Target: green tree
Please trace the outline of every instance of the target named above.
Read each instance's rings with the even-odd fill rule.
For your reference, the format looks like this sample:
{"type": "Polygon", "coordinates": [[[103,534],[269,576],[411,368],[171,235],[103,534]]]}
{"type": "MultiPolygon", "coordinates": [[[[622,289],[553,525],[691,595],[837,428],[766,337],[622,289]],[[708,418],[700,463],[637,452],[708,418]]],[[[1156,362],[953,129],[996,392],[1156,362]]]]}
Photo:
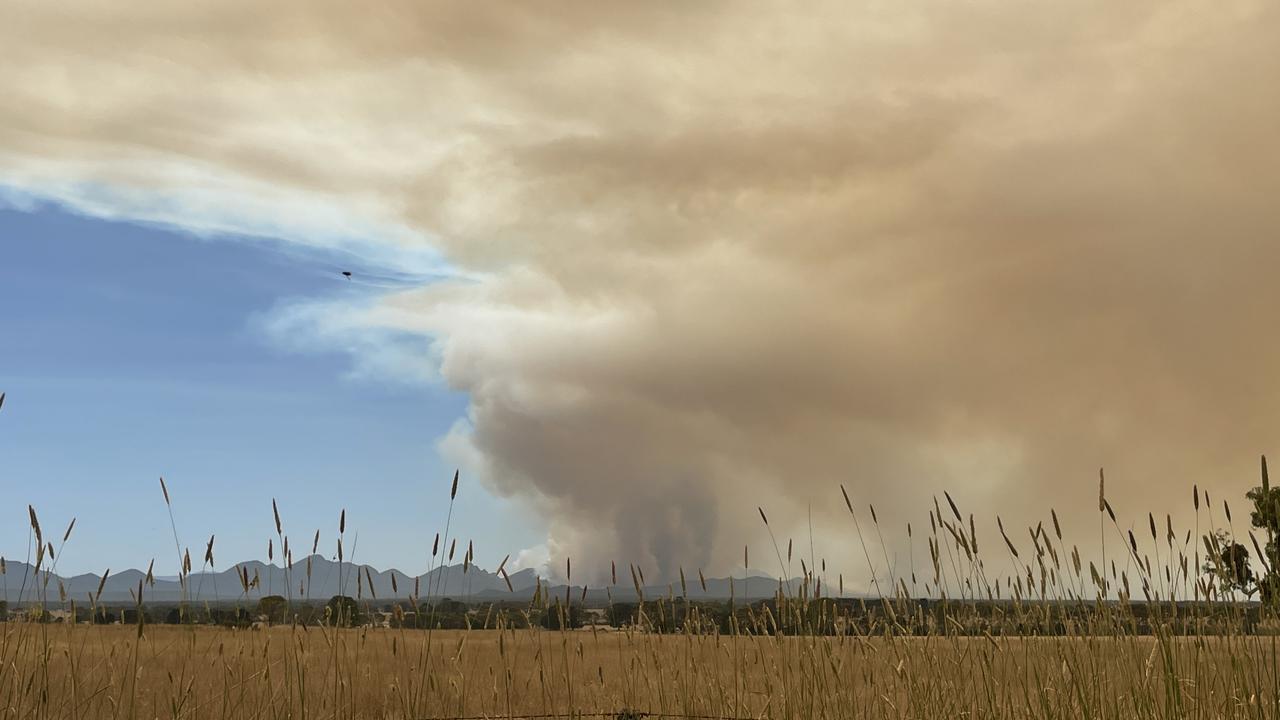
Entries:
{"type": "Polygon", "coordinates": [[[134,625],[139,624],[140,619],[143,624],[150,623],[151,619],[150,615],[145,609],[137,607],[122,608],[120,615],[122,623],[129,625],[134,625]]]}
{"type": "Polygon", "coordinates": [[[1256,579],[1250,566],[1249,553],[1245,546],[1232,540],[1226,530],[1218,529],[1212,537],[1206,536],[1204,540],[1208,552],[1203,571],[1217,578],[1220,591],[1239,591],[1250,597],[1258,590],[1256,579]]]}
{"type": "Polygon", "coordinates": [[[620,628],[635,622],[637,618],[638,604],[629,602],[615,602],[608,606],[607,614],[607,618],[610,625],[617,628],[620,628]]]}
{"type": "Polygon", "coordinates": [[[554,630],[581,628],[582,615],[581,606],[577,604],[564,605],[558,597],[553,603],[545,608],[542,617],[542,624],[544,628],[554,630]]]}
{"type": "Polygon", "coordinates": [[[335,595],[327,602],[325,611],[327,622],[332,625],[340,627],[352,627],[360,625],[363,620],[358,603],[354,598],[344,595],[335,595]]]}
{"type": "Polygon", "coordinates": [[[279,595],[269,595],[261,598],[258,602],[256,610],[256,615],[264,617],[269,624],[274,623],[282,623],[287,621],[288,604],[286,599],[279,595]]]}
{"type": "Polygon", "coordinates": [[[1264,531],[1267,539],[1265,544],[1263,562],[1268,571],[1256,581],[1263,603],[1274,604],[1280,602],[1280,574],[1277,569],[1280,558],[1280,488],[1275,488],[1270,486],[1266,457],[1261,457],[1261,485],[1252,489],[1246,494],[1246,498],[1252,503],[1251,522],[1254,528],[1264,531]]]}

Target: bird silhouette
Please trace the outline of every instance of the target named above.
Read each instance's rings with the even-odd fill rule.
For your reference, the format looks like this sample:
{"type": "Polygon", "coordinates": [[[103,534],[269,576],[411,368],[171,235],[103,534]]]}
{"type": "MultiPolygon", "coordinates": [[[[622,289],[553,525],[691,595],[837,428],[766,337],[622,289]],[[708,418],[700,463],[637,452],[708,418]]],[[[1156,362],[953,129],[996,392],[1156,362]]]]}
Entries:
{"type": "Polygon", "coordinates": [[[342,271],[342,273],[341,274],[349,280],[352,278],[352,273],[349,271],[342,271]]]}

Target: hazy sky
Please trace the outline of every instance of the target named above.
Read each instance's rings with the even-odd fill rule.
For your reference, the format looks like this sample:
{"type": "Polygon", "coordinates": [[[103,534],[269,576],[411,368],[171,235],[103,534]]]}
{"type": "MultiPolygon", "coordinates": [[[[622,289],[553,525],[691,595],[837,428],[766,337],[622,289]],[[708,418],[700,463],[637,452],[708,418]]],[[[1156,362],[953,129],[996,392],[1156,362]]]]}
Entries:
{"type": "MultiPolygon", "coordinates": [[[[156,319],[146,307],[120,305],[101,344],[107,368],[141,376],[134,409],[173,436],[164,458],[124,452],[83,460],[131,482],[211,454],[244,470],[226,488],[260,506],[286,464],[310,475],[350,434],[369,433],[342,462],[387,468],[358,489],[372,523],[432,509],[424,482],[457,464],[496,509],[490,522],[508,541],[597,573],[613,558],[672,574],[677,564],[726,572],[740,562],[743,543],[765,545],[755,506],[765,505],[780,537],[807,537],[810,505],[818,548],[859,576],[837,483],[877,509],[892,538],[926,522],[931,497],[946,488],[993,533],[994,516],[1032,524],[1054,506],[1088,542],[1099,466],[1108,466],[1112,505],[1135,523],[1149,510],[1186,519],[1192,482],[1234,498],[1255,481],[1257,454],[1277,446],[1280,342],[1269,329],[1280,300],[1280,167],[1279,6],[1272,2],[1000,2],[788,3],[342,3],[336,2],[20,3],[0,28],[0,179],[13,206],[61,209],[3,216],[4,252],[51,282],[4,298],[0,379],[58,394],[46,427],[77,427],[109,446],[128,424],[85,420],[69,382],[30,370],[76,338],[60,288],[89,302],[97,247],[122,247],[115,263],[159,242],[192,277],[224,262],[245,286],[170,279],[153,302],[191,310],[156,319]],[[255,402],[218,408],[227,424],[288,426],[277,438],[255,431],[238,446],[203,446],[190,406],[175,402],[130,353],[171,334],[218,346],[211,354],[167,351],[144,359],[202,392],[252,394],[255,402]],[[379,280],[357,290],[325,283],[342,258],[356,258],[379,280]],[[302,409],[287,410],[256,392],[280,377],[302,409]],[[86,265],[75,272],[35,245],[58,246],[86,265]],[[532,518],[528,532],[508,529],[510,516],[532,518]]],[[[15,480],[22,501],[54,493],[28,443],[54,448],[48,431],[38,440],[3,440],[26,460],[15,480]]],[[[73,372],[99,394],[121,392],[86,352],[73,372]]],[[[31,433],[16,398],[4,433],[31,433]]],[[[240,521],[227,504],[209,514],[235,535],[240,521]]],[[[82,475],[79,496],[107,496],[82,475]]]]}

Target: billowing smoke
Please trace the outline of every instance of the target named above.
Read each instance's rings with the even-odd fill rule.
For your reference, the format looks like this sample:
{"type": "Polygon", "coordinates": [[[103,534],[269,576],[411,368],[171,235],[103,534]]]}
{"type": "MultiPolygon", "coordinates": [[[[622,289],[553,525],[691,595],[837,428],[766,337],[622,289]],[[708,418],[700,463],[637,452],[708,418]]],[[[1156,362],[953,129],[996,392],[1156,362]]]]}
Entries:
{"type": "Polygon", "coordinates": [[[387,244],[429,244],[456,268],[456,278],[386,295],[375,308],[333,309],[331,322],[434,337],[439,377],[471,396],[470,416],[441,445],[496,492],[525,500],[548,518],[550,554],[599,577],[611,560],[640,563],[652,577],[673,577],[678,566],[724,572],[740,566],[745,543],[760,568],[776,562],[755,509],[763,505],[779,538],[807,551],[810,513],[819,552],[861,579],[865,571],[837,485],[848,487],[861,513],[875,502],[893,564],[906,565],[905,524],[926,525],[932,496],[947,488],[990,534],[995,517],[1032,524],[1052,506],[1083,542],[1096,538],[1096,469],[1107,465],[1112,503],[1123,517],[1186,511],[1191,483],[1234,498],[1254,480],[1256,457],[1280,439],[1280,336],[1272,329],[1280,300],[1280,86],[1280,6],[1266,1],[1219,3],[897,3],[798,9],[792,4],[442,4],[189,3],[170,10],[20,5],[0,30],[9,61],[0,70],[0,150],[7,183],[87,205],[100,185],[165,196],[205,190],[219,202],[183,204],[173,216],[235,206],[259,186],[409,230],[387,244]]]}

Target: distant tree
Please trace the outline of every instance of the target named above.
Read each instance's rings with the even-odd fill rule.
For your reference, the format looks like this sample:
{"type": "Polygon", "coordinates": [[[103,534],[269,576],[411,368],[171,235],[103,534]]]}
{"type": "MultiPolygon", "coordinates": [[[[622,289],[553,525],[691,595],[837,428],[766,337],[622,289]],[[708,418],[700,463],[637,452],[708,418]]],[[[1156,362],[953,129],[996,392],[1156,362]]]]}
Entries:
{"type": "Polygon", "coordinates": [[[437,605],[438,612],[461,613],[465,613],[468,609],[468,605],[464,602],[447,598],[442,598],[437,605]]]}
{"type": "Polygon", "coordinates": [[[252,625],[254,621],[254,615],[249,609],[241,607],[236,607],[231,611],[230,623],[236,627],[248,627],[252,625]]]}
{"type": "Polygon", "coordinates": [[[620,628],[635,622],[638,609],[638,604],[629,602],[614,602],[608,607],[607,614],[608,621],[611,626],[620,628]]]}
{"type": "Polygon", "coordinates": [[[219,607],[209,607],[207,619],[208,624],[226,627],[247,627],[253,623],[253,615],[248,609],[240,607],[231,608],[219,607]]]}
{"type": "Polygon", "coordinates": [[[446,598],[434,601],[420,604],[417,611],[417,619],[418,627],[424,628],[431,627],[441,629],[467,629],[469,606],[463,602],[446,598]]]}
{"type": "Polygon", "coordinates": [[[151,622],[150,614],[144,609],[141,610],[137,607],[129,607],[121,610],[121,621],[125,624],[138,624],[140,619],[145,624],[151,622]]]}
{"type": "Polygon", "coordinates": [[[1280,575],[1277,571],[1280,554],[1280,488],[1270,486],[1266,459],[1264,455],[1261,459],[1261,485],[1253,488],[1245,496],[1252,503],[1251,522],[1253,527],[1265,532],[1266,536],[1266,543],[1263,552],[1265,554],[1264,565],[1271,570],[1257,580],[1257,587],[1264,603],[1273,604],[1280,603],[1280,575]]]}
{"type": "Polygon", "coordinates": [[[326,623],[326,616],[329,612],[327,605],[321,605],[313,603],[302,603],[296,605],[292,608],[292,612],[298,623],[302,625],[311,625],[326,623]]]}
{"type": "Polygon", "coordinates": [[[279,623],[287,621],[288,602],[285,598],[279,595],[269,595],[261,598],[258,602],[256,610],[256,614],[261,617],[265,617],[268,623],[279,623]]]}
{"type": "Polygon", "coordinates": [[[1233,541],[1227,531],[1220,529],[1211,537],[1207,536],[1204,539],[1208,554],[1203,571],[1217,579],[1219,589],[1227,591],[1233,590],[1241,592],[1250,597],[1257,591],[1256,580],[1250,565],[1248,550],[1244,545],[1233,541]]]}
{"type": "Polygon", "coordinates": [[[0,622],[4,622],[8,620],[8,602],[5,600],[0,600],[0,622]]]}
{"type": "Polygon", "coordinates": [[[565,605],[558,597],[553,603],[545,608],[542,618],[542,623],[544,628],[555,630],[566,629],[575,629],[582,626],[582,614],[580,605],[573,604],[565,605]]]}
{"type": "Polygon", "coordinates": [[[342,627],[353,627],[361,624],[363,620],[358,603],[354,598],[344,595],[334,595],[326,604],[326,622],[331,625],[342,627]]]}

